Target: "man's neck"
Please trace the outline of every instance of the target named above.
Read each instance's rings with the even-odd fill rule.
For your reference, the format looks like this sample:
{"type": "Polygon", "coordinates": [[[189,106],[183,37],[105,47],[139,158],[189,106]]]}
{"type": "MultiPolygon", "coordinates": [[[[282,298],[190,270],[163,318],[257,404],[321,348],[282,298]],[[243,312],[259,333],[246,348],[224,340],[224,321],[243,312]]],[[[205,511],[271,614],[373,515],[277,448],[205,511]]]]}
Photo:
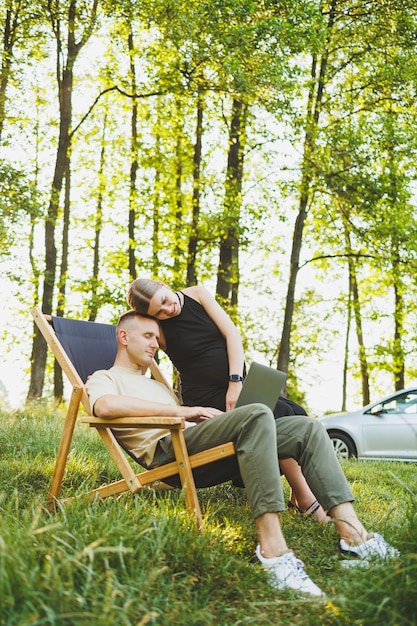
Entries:
{"type": "Polygon", "coordinates": [[[143,366],[139,364],[135,363],[134,363],[129,359],[124,358],[122,357],[116,356],[116,358],[114,362],[114,367],[121,367],[125,368],[130,369],[139,373],[143,374],[147,371],[147,366],[143,366]]]}

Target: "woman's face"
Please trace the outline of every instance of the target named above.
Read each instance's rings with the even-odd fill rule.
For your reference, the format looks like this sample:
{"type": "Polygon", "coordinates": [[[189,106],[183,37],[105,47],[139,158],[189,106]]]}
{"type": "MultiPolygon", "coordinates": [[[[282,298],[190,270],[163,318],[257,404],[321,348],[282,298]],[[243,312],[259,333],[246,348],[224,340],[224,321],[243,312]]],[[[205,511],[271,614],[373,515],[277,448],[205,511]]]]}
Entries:
{"type": "Polygon", "coordinates": [[[160,320],[163,320],[180,315],[181,309],[177,295],[164,285],[161,285],[150,300],[148,310],[148,314],[160,320]]]}

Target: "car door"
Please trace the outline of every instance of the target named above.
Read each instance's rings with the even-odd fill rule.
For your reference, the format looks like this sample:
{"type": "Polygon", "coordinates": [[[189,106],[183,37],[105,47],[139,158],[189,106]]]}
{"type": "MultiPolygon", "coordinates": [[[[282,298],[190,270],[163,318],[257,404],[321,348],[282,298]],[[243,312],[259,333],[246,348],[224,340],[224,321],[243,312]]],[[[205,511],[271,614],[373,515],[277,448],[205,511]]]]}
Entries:
{"type": "Polygon", "coordinates": [[[380,458],[395,458],[407,460],[417,460],[417,390],[411,390],[400,394],[368,410],[364,415],[363,430],[364,456],[380,458]]]}

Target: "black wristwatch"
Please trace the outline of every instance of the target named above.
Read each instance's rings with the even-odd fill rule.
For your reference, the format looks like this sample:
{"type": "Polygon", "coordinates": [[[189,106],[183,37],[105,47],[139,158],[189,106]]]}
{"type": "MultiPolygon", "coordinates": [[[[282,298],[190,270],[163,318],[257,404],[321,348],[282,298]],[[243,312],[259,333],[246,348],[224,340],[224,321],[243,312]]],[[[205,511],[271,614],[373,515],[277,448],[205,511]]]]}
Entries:
{"type": "Polygon", "coordinates": [[[233,374],[229,376],[229,381],[232,382],[243,382],[243,377],[239,375],[235,374],[233,374]]]}

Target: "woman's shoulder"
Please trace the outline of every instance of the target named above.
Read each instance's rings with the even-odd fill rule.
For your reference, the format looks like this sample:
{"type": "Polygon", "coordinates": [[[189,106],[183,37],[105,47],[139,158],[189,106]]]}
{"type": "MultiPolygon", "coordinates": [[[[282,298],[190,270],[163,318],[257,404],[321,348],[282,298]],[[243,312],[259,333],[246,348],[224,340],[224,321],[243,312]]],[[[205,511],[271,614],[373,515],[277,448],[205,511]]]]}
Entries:
{"type": "Polygon", "coordinates": [[[210,293],[204,286],[200,285],[195,286],[187,287],[181,290],[183,294],[195,300],[201,304],[203,304],[204,300],[211,297],[210,293]]]}

